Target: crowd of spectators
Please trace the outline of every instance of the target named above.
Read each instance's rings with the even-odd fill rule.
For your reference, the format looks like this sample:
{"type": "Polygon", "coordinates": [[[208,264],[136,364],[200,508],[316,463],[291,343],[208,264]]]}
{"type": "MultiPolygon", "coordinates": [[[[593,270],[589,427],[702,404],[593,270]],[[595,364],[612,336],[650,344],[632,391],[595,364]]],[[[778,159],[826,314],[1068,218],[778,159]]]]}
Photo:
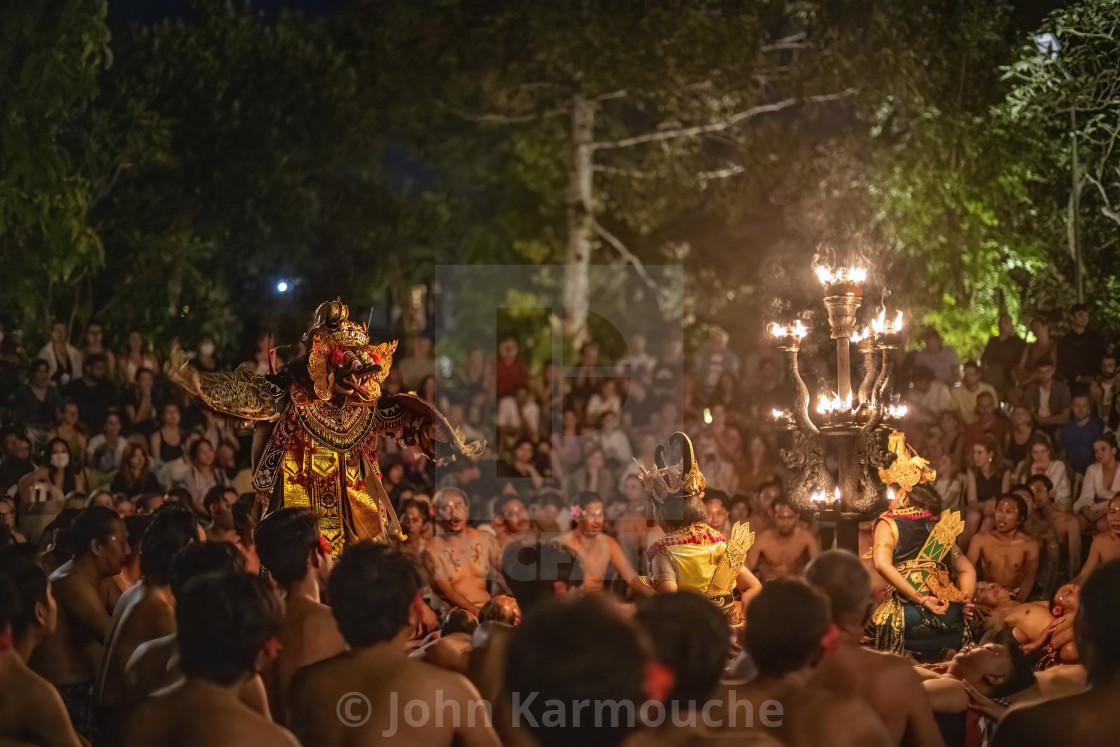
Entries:
{"type": "MultiPolygon", "coordinates": [[[[980,575],[973,599],[980,651],[943,652],[941,669],[882,671],[907,697],[914,713],[902,719],[873,686],[851,684],[877,663],[857,661],[867,617],[884,585],[870,564],[823,546],[817,520],[798,514],[785,498],[784,434],[770,413],[792,407],[794,394],[777,352],[764,340],[747,351],[715,327],[691,356],[679,340],[653,347],[638,333],[610,360],[595,339],[581,346],[575,366],[532,365],[517,337],[469,350],[446,377],[426,336],[406,338],[382,390],[416,392],[437,406],[466,438],[489,440],[486,456],[435,464],[392,442],[381,444],[382,481],[408,535],[397,551],[368,547],[348,551],[333,572],[312,513],[288,508],[253,525],[249,429],[208,412],[162,376],[161,359],[140,330],[109,330],[90,322],[77,347],[62,321],[33,356],[10,344],[1,347],[6,403],[0,414],[0,542],[8,559],[0,579],[44,568],[59,603],[59,637],[45,621],[0,607],[34,670],[58,689],[75,729],[97,744],[163,744],[177,731],[199,730],[198,744],[230,743],[229,733],[294,744],[283,723],[305,744],[342,744],[347,726],[334,705],[348,691],[387,695],[390,672],[398,695],[424,699],[439,687],[464,706],[481,696],[496,701],[519,681],[527,690],[659,698],[664,703],[724,698],[736,676],[757,701],[778,697],[789,716],[819,712],[841,720],[829,731],[807,725],[726,733],[724,737],[764,744],[953,744],[956,718],[991,729],[1011,703],[1044,701],[1059,693],[1105,690],[1119,663],[1106,645],[1085,658],[1075,642],[1117,637],[1104,595],[1116,595],[1120,536],[1118,359],[1077,306],[1053,337],[1047,319],[1033,318],[1029,344],[1005,315],[979,361],[962,362],[934,328],[923,329],[919,349],[899,354],[896,391],[909,410],[904,425],[910,443],[935,466],[942,508],[962,511],[967,523],[958,543],[980,575]],[[648,511],[636,464],[653,465],[656,445],[677,429],[691,434],[706,481],[707,523],[720,533],[745,520],[757,535],[745,562],[765,585],[748,609],[745,635],[733,639],[715,607],[653,594],[639,577],[648,572],[646,551],[661,535],[648,511]],[[94,714],[76,706],[69,688],[95,682],[94,714]],[[216,709],[214,738],[180,709],[216,709]],[[565,570],[560,580],[510,572],[533,565],[565,570]],[[677,690],[648,680],[654,664],[669,669],[677,690]],[[1071,624],[1080,608],[1097,616],[1076,636],[1071,624]],[[672,643],[703,636],[684,662],[672,643]],[[618,618],[615,605],[637,605],[632,621],[618,618]],[[580,590],[581,602],[553,600],[567,588],[580,590]],[[179,684],[172,695],[144,699],[171,681],[179,684]],[[1063,676],[1036,679],[1030,663],[1063,676]],[[249,579],[264,566],[273,587],[249,579]],[[228,608],[207,608],[216,593],[228,608]],[[812,680],[816,690],[789,687],[812,680]]],[[[430,742],[561,744],[654,740],[649,732],[509,730],[498,713],[493,729],[454,729],[430,742]]],[[[272,337],[262,334],[245,363],[262,375],[278,365],[272,337]]],[[[209,337],[195,344],[191,363],[206,372],[227,367],[209,337]]],[[[830,379],[828,360],[807,350],[801,365],[812,388],[830,379]]],[[[388,700],[373,697],[373,725],[389,728],[388,700]]],[[[34,607],[47,578],[20,587],[34,607]]],[[[71,744],[62,727],[46,743],[71,744]]]]}

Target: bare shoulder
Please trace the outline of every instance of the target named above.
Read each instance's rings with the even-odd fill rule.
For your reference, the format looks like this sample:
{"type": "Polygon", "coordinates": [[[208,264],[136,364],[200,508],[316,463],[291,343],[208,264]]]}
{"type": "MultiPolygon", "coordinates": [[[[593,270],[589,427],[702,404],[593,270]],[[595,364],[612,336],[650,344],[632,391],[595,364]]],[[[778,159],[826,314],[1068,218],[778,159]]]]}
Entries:
{"type": "Polygon", "coordinates": [[[479,700],[481,697],[477,688],[464,674],[431,664],[421,660],[409,658],[400,668],[397,673],[401,680],[402,689],[412,690],[417,698],[429,698],[441,691],[448,699],[479,700]]]}
{"type": "Polygon", "coordinates": [[[349,656],[347,652],[342,652],[332,657],[300,667],[293,675],[289,687],[292,695],[291,700],[295,701],[297,691],[303,696],[318,689],[322,684],[336,680],[347,668],[349,656]]]}

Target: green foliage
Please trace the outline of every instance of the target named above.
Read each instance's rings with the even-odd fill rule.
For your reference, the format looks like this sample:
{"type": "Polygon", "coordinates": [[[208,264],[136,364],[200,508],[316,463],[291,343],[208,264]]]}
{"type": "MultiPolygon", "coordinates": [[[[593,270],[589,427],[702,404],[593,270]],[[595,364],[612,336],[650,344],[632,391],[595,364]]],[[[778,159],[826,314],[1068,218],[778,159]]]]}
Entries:
{"type": "Polygon", "coordinates": [[[98,75],[110,64],[109,32],[105,23],[106,7],[104,0],[6,0],[0,6],[0,238],[0,277],[4,277],[4,292],[0,298],[0,311],[20,319],[32,328],[45,330],[51,314],[73,317],[86,283],[103,262],[103,246],[87,215],[92,199],[91,186],[67,145],[96,95],[98,75]]]}
{"type": "Polygon", "coordinates": [[[1079,226],[1086,273],[1087,299],[1096,300],[1099,321],[1113,334],[1120,333],[1120,317],[1107,297],[1120,275],[1116,249],[1120,224],[1120,149],[1116,148],[1120,127],[1120,91],[1116,72],[1120,67],[1120,4],[1107,0],[1085,0],[1053,13],[1038,31],[1055,36],[1059,45],[1054,56],[1038,49],[1033,40],[1025,41],[1014,60],[1002,70],[1010,87],[1005,101],[994,114],[1028,146],[1022,154],[1023,166],[1047,177],[1032,184],[1031,197],[1037,212],[1034,222],[1036,232],[1054,246],[1054,259],[1068,277],[1073,275],[1071,255],[1060,250],[1067,245],[1069,190],[1076,189],[1080,196],[1079,226]]]}

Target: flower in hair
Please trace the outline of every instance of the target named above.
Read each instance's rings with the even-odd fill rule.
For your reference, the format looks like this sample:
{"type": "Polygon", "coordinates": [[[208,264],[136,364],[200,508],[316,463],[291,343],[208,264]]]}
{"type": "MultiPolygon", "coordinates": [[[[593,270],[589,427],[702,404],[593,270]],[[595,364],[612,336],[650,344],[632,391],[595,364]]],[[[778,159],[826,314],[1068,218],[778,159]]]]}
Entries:
{"type": "Polygon", "coordinates": [[[575,505],[570,508],[570,513],[573,518],[579,518],[583,513],[583,509],[579,505],[575,505]]]}

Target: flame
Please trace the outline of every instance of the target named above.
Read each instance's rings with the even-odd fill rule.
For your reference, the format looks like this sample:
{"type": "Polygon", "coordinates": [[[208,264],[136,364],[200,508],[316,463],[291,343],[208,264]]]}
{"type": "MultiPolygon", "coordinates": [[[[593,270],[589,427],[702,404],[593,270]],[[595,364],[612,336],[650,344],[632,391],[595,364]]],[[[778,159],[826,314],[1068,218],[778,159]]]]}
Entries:
{"type": "Polygon", "coordinates": [[[773,323],[770,328],[771,335],[776,338],[787,337],[794,337],[803,338],[809,333],[807,328],[799,319],[792,323],[784,326],[778,323],[773,323]]]}
{"type": "Polygon", "coordinates": [[[894,501],[896,497],[895,493],[892,488],[888,488],[888,498],[889,502],[894,502],[894,501]]]}
{"type": "Polygon", "coordinates": [[[841,497],[841,491],[839,487],[837,487],[834,494],[834,501],[840,501],[841,497]]]}
{"type": "Polygon", "coordinates": [[[831,399],[821,394],[819,403],[817,407],[817,412],[823,414],[841,411],[853,411],[853,401],[851,393],[846,399],[841,400],[835,392],[831,399]]]}
{"type": "Polygon", "coordinates": [[[826,495],[820,491],[816,491],[811,497],[811,501],[817,503],[826,502],[826,495]]]}
{"type": "Polygon", "coordinates": [[[895,405],[891,404],[889,408],[889,416],[893,418],[904,418],[908,411],[907,405],[895,405]]]}
{"type": "Polygon", "coordinates": [[[783,416],[783,411],[778,409],[772,409],[772,414],[773,418],[777,419],[781,419],[783,416]]]}
{"type": "Polygon", "coordinates": [[[890,321],[886,321],[886,311],[884,308],[879,314],[877,319],[872,320],[872,328],[876,334],[889,333],[896,333],[901,331],[903,322],[903,312],[899,311],[894,320],[890,321]]]}
{"type": "Polygon", "coordinates": [[[867,273],[865,268],[852,266],[847,268],[839,268],[835,269],[825,266],[818,266],[815,271],[822,285],[828,285],[842,282],[863,283],[866,279],[867,273]]]}

